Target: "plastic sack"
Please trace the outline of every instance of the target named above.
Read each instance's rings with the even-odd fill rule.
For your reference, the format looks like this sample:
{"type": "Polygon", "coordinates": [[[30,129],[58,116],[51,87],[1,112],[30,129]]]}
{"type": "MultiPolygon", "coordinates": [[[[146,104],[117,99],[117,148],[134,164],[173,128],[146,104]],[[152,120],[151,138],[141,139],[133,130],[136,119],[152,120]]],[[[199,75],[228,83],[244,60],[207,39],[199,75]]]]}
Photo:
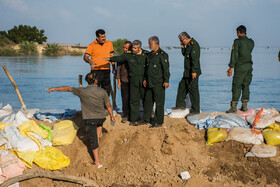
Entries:
{"type": "Polygon", "coordinates": [[[176,109],[172,110],[171,114],[168,115],[168,117],[173,118],[185,118],[188,113],[189,115],[190,110],[187,108],[185,109],[176,109]]]}
{"type": "Polygon", "coordinates": [[[280,123],[280,114],[279,114],[275,116],[274,119],[275,121],[280,123]]]}
{"type": "MultiPolygon", "coordinates": [[[[277,109],[273,108],[268,108],[264,107],[263,110],[262,116],[263,115],[270,115],[274,117],[275,116],[279,114],[279,111],[277,109]]],[[[257,109],[255,110],[259,110],[261,109],[257,109]]]]}
{"type": "Polygon", "coordinates": [[[13,148],[18,151],[24,152],[25,151],[31,150],[32,151],[38,151],[39,149],[38,145],[32,140],[29,138],[25,136],[20,134],[18,128],[14,126],[6,126],[5,128],[5,132],[6,136],[9,141],[9,142],[12,147],[13,148]]]}
{"type": "MultiPolygon", "coordinates": [[[[263,112],[260,116],[259,120],[256,123],[255,128],[261,129],[265,128],[270,125],[273,125],[275,122],[274,118],[270,115],[263,115],[263,112]]],[[[255,115],[250,115],[252,116],[247,116],[246,119],[251,125],[253,125],[255,120],[255,115]]]]}
{"type": "Polygon", "coordinates": [[[8,103],[6,106],[0,109],[0,121],[2,121],[6,115],[7,116],[8,116],[12,114],[12,108],[8,103]]]}
{"type": "Polygon", "coordinates": [[[34,160],[34,164],[35,163],[42,168],[46,169],[55,170],[60,169],[64,167],[67,167],[70,163],[70,158],[66,156],[58,149],[54,147],[46,147],[45,149],[40,151],[36,152],[34,160]]]}
{"type": "Polygon", "coordinates": [[[189,122],[190,123],[194,125],[196,125],[196,124],[205,122],[208,118],[209,120],[210,118],[211,113],[209,112],[202,112],[202,113],[190,116],[187,117],[187,119],[189,122]]]}
{"type": "Polygon", "coordinates": [[[262,132],[267,145],[280,145],[280,126],[276,124],[269,126],[265,129],[262,131],[264,132],[262,132]]]}
{"type": "Polygon", "coordinates": [[[53,134],[52,132],[53,137],[53,141],[52,142],[54,146],[59,145],[66,145],[71,144],[74,140],[76,136],[78,128],[78,127],[74,122],[69,120],[65,120],[55,124],[53,128],[53,134]]]}
{"type": "Polygon", "coordinates": [[[52,146],[52,142],[51,142],[47,139],[42,138],[40,135],[35,133],[31,132],[31,135],[37,139],[40,143],[41,148],[43,151],[45,147],[52,146]]]}
{"type": "Polygon", "coordinates": [[[239,127],[233,127],[229,132],[228,137],[226,141],[233,140],[243,143],[248,144],[260,144],[264,141],[263,136],[259,131],[255,130],[255,131],[259,132],[259,134],[253,133],[251,129],[247,128],[239,127]]]}
{"type": "Polygon", "coordinates": [[[15,114],[12,114],[6,117],[2,120],[2,122],[15,125],[18,126],[24,123],[25,122],[29,121],[28,117],[27,119],[26,116],[20,111],[15,114]]]}
{"type": "Polygon", "coordinates": [[[277,150],[275,146],[270,146],[265,144],[261,144],[259,145],[254,145],[251,149],[245,156],[246,157],[258,157],[262,158],[275,157],[277,153],[277,150]]]}
{"type": "Polygon", "coordinates": [[[7,126],[12,126],[12,124],[11,124],[0,122],[0,128],[3,132],[5,128],[7,126]]]}
{"type": "Polygon", "coordinates": [[[12,148],[4,132],[0,130],[0,146],[4,146],[4,148],[5,150],[10,149],[12,148]]]}
{"type": "Polygon", "coordinates": [[[233,127],[248,127],[248,125],[246,121],[241,117],[235,114],[229,113],[230,114],[226,114],[218,115],[215,119],[215,120],[212,125],[214,127],[219,128],[223,128],[229,130],[233,127]]]}
{"type": "Polygon", "coordinates": [[[47,126],[42,123],[39,124],[40,128],[41,128],[48,133],[48,140],[52,142],[52,133],[51,128],[47,126]]]}
{"type": "Polygon", "coordinates": [[[1,176],[5,177],[7,179],[23,174],[23,172],[26,168],[22,162],[14,155],[11,152],[7,151],[4,150],[0,151],[1,158],[0,159],[0,167],[2,172],[1,176]]]}
{"type": "Polygon", "coordinates": [[[35,156],[36,151],[28,151],[22,152],[14,150],[11,150],[11,152],[19,158],[23,163],[26,167],[31,168],[32,168],[32,164],[35,156]]]}
{"type": "Polygon", "coordinates": [[[245,112],[241,111],[242,110],[237,110],[236,114],[240,116],[244,119],[246,119],[246,116],[256,115],[256,111],[254,109],[250,108],[245,112]]]}
{"type": "Polygon", "coordinates": [[[18,130],[19,129],[21,134],[27,137],[28,137],[34,141],[38,146],[40,150],[41,148],[41,144],[39,140],[31,134],[32,132],[38,134],[43,138],[44,138],[44,139],[48,137],[48,133],[42,129],[37,125],[35,121],[31,120],[29,121],[28,121],[24,123],[20,126],[18,126],[18,130]]]}
{"type": "Polygon", "coordinates": [[[227,131],[225,129],[215,128],[209,128],[207,131],[207,141],[206,145],[213,145],[211,144],[216,143],[226,140],[228,135],[227,131]]]}

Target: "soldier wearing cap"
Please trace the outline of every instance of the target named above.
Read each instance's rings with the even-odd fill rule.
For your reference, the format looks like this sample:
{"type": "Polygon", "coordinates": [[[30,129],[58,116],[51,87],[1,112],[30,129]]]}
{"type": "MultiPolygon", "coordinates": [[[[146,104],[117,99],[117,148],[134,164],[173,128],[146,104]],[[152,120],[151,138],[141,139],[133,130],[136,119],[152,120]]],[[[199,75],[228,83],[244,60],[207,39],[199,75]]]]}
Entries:
{"type": "Polygon", "coordinates": [[[237,106],[242,90],[242,98],[241,96],[242,105],[241,110],[243,111],[247,111],[247,104],[249,100],[250,91],[249,90],[249,86],[252,80],[252,70],[253,72],[252,64],[253,64],[252,60],[252,56],[251,54],[254,47],[254,41],[246,36],[246,27],[242,25],[236,29],[238,38],[234,40],[233,47],[232,45],[231,57],[227,74],[230,77],[232,74],[234,68],[234,74],[232,84],[232,95],[231,108],[225,112],[230,113],[235,113],[237,110],[237,106]]]}
{"type": "Polygon", "coordinates": [[[184,57],[184,70],[183,77],[180,82],[178,86],[177,96],[176,101],[176,108],[185,108],[186,106],[186,95],[189,93],[191,104],[191,109],[190,114],[193,114],[200,113],[200,99],[198,82],[199,80],[199,76],[201,75],[200,60],[200,47],[198,43],[195,39],[191,38],[187,32],[182,32],[178,37],[181,43],[182,53],[184,57]]]}
{"type": "Polygon", "coordinates": [[[160,48],[159,44],[159,40],[157,36],[153,36],[148,39],[151,51],[148,56],[147,61],[146,71],[143,83],[144,87],[148,88],[145,95],[143,121],[150,122],[151,114],[153,110],[154,101],[156,105],[154,122],[151,127],[159,127],[163,125],[164,119],[164,111],[165,95],[165,91],[169,86],[169,80],[170,76],[169,65],[168,54],[160,48]]]}

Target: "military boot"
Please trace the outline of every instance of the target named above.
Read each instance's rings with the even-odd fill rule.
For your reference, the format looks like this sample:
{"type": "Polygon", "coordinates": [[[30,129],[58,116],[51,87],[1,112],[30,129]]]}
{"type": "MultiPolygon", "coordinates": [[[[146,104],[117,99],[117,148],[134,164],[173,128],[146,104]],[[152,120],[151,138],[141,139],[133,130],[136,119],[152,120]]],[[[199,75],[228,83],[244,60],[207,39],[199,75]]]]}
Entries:
{"type": "Polygon", "coordinates": [[[248,100],[242,100],[242,105],[240,109],[242,111],[246,112],[248,110],[247,106],[248,100]]]}
{"type": "Polygon", "coordinates": [[[225,112],[227,113],[235,113],[237,111],[237,107],[238,101],[231,101],[231,108],[230,109],[225,112]]]}

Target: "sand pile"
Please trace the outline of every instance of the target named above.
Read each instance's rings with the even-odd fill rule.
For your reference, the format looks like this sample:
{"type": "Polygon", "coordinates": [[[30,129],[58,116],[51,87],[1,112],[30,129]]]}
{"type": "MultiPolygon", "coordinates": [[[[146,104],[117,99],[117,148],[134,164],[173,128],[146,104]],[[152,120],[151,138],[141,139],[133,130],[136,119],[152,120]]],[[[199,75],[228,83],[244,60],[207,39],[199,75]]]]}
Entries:
{"type": "MultiPolygon", "coordinates": [[[[275,158],[255,158],[251,157],[245,158],[244,156],[249,150],[253,146],[231,141],[215,144],[212,146],[205,146],[205,130],[198,130],[191,125],[184,119],[177,119],[165,118],[164,126],[160,128],[151,129],[146,126],[131,127],[128,122],[124,124],[120,123],[121,118],[118,114],[116,125],[112,127],[107,119],[104,125],[104,131],[100,140],[100,159],[103,166],[100,170],[95,166],[91,165],[92,161],[87,148],[89,142],[85,132],[84,125],[80,113],[72,119],[80,128],[73,144],[66,146],[59,146],[63,153],[71,159],[70,165],[63,169],[55,172],[87,177],[94,180],[101,186],[214,186],[280,186],[280,164],[279,147],[277,147],[278,153],[275,158]],[[192,177],[187,181],[180,179],[179,174],[184,171],[188,171],[192,177]]],[[[37,178],[19,183],[21,187],[44,186],[80,186],[75,184],[58,181],[43,178],[41,179],[37,178]]],[[[32,169],[28,169],[24,172],[29,172],[37,170],[43,170],[34,164],[32,169]]]]}

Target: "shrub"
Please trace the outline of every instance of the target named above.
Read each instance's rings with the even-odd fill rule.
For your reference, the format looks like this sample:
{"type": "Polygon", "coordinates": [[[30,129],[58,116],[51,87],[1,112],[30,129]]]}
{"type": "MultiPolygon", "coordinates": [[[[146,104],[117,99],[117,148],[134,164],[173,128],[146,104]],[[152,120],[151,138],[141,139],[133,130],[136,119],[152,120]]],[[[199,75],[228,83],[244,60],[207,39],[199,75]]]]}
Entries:
{"type": "Polygon", "coordinates": [[[55,43],[51,44],[47,44],[46,48],[45,46],[44,48],[42,52],[43,52],[43,55],[50,56],[57,56],[64,55],[63,49],[62,48],[59,44],[55,43]]]}
{"type": "Polygon", "coordinates": [[[37,45],[35,42],[31,41],[32,42],[26,41],[24,41],[20,43],[19,46],[20,49],[19,50],[20,53],[26,55],[34,55],[38,54],[37,45]]]}
{"type": "Polygon", "coordinates": [[[18,56],[19,55],[17,51],[11,47],[0,47],[0,56],[18,56]]]}

